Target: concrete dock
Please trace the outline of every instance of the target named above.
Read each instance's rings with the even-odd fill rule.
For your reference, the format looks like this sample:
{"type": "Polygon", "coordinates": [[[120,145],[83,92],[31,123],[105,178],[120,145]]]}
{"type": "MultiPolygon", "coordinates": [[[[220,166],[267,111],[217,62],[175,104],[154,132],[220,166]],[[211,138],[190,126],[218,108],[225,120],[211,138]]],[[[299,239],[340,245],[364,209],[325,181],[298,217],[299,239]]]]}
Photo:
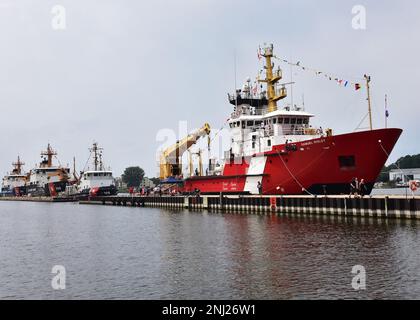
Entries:
{"type": "Polygon", "coordinates": [[[223,196],[165,196],[159,197],[125,196],[97,197],[84,201],[80,201],[80,204],[126,206],[153,207],[177,209],[202,210],[228,212],[278,214],[292,213],[297,214],[343,216],[351,216],[375,218],[406,219],[420,219],[420,197],[395,197],[381,196],[357,198],[346,196],[275,196],[223,196]]]}

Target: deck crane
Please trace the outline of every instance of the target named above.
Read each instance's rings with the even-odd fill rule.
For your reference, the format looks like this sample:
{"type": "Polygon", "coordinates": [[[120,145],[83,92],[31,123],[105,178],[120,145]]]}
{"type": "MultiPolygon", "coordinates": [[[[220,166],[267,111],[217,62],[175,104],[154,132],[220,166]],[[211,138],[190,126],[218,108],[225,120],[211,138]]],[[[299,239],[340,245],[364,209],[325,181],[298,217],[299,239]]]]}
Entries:
{"type": "Polygon", "coordinates": [[[177,143],[164,150],[161,154],[160,159],[160,179],[163,180],[173,177],[178,176],[182,174],[182,170],[181,159],[184,153],[192,146],[202,137],[210,135],[211,129],[209,124],[205,123],[201,128],[193,132],[186,137],[181,140],[177,141],[177,143]]]}

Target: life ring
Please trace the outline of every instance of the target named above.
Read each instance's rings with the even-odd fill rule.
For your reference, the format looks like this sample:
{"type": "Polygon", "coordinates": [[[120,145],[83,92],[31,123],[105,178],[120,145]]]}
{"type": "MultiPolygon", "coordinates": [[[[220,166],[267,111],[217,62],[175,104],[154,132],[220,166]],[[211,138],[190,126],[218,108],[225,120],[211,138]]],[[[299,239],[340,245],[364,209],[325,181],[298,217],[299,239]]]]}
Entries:
{"type": "Polygon", "coordinates": [[[410,190],[413,192],[417,191],[419,187],[420,183],[419,181],[410,181],[410,190]]]}

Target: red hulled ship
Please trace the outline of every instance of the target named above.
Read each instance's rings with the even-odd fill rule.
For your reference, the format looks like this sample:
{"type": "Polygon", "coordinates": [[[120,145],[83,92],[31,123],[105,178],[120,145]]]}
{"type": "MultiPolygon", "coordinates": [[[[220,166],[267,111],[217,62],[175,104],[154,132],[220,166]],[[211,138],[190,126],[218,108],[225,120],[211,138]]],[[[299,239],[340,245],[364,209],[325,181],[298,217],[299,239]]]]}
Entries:
{"type": "MultiPolygon", "coordinates": [[[[356,178],[365,180],[366,190],[370,194],[376,180],[401,134],[402,129],[389,129],[371,130],[338,135],[334,135],[331,129],[324,130],[313,128],[310,123],[313,115],[300,108],[294,107],[277,108],[277,102],[287,96],[286,86],[277,83],[283,78],[281,69],[274,70],[273,57],[273,45],[263,48],[262,56],[265,60],[266,79],[258,80],[266,85],[266,90],[257,94],[253,91],[249,82],[234,94],[229,96],[230,103],[234,106],[234,111],[228,121],[231,138],[231,147],[225,154],[225,159],[217,161],[211,160],[205,176],[201,170],[183,181],[183,191],[188,192],[200,191],[205,194],[217,194],[222,193],[241,194],[289,195],[308,194],[349,194],[351,180],[356,178]]],[[[175,169],[180,169],[179,162],[176,156],[175,163],[164,173],[161,165],[161,177],[166,178],[179,174],[175,169]]],[[[185,145],[187,149],[200,137],[209,133],[209,128],[204,128],[189,136],[190,142],[185,145]]],[[[366,77],[368,87],[370,78],[366,77]]]]}

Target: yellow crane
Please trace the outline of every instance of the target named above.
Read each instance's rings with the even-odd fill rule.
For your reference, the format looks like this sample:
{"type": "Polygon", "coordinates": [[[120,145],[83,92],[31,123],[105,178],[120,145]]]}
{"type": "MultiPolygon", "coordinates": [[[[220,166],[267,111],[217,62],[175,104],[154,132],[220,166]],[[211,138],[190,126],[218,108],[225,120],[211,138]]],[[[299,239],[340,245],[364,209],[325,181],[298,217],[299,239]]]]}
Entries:
{"type": "Polygon", "coordinates": [[[200,138],[204,136],[209,136],[211,131],[210,125],[207,122],[204,126],[190,134],[186,137],[181,140],[177,141],[177,143],[164,150],[161,154],[160,159],[160,179],[163,180],[172,177],[177,176],[182,174],[182,170],[181,159],[184,153],[192,146],[197,143],[200,138]]]}

